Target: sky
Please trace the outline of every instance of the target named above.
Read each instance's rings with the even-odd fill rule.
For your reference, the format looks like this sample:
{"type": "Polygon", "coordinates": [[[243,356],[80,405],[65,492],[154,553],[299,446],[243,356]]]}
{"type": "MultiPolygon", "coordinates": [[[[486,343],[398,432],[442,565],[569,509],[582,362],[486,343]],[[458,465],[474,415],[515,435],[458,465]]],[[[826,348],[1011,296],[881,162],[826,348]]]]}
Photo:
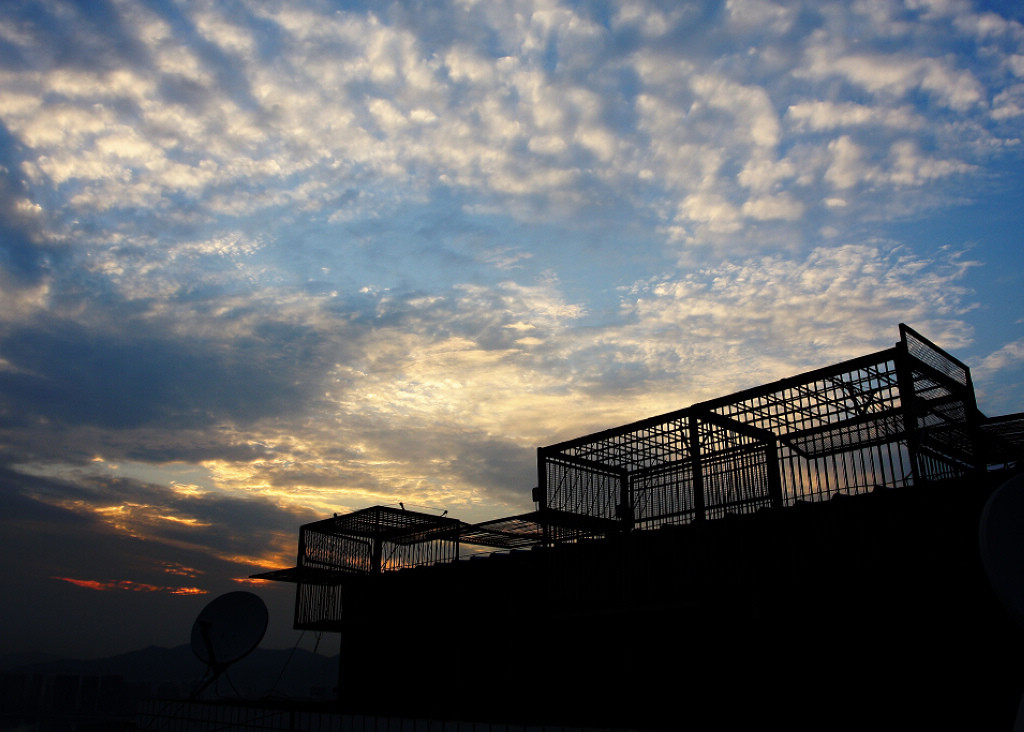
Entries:
{"type": "Polygon", "coordinates": [[[94,658],[144,647],[187,644],[193,619],[214,596],[241,588],[258,593],[270,607],[269,648],[321,642],[291,630],[292,585],[247,581],[252,572],[294,565],[298,526],[337,512],[398,503],[475,522],[530,511],[537,448],[892,346],[903,321],[971,366],[981,410],[990,416],[1024,411],[1024,147],[1024,5],[961,0],[573,2],[553,0],[440,0],[432,2],[8,0],[0,5],[0,575],[0,653],[34,651],[94,658]]]}

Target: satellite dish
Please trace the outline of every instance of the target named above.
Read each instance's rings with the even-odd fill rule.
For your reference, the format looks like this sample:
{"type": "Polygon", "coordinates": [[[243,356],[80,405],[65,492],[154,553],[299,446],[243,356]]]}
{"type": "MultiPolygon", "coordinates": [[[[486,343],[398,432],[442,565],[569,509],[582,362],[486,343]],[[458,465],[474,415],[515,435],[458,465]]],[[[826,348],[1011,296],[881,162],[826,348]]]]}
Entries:
{"type": "Polygon", "coordinates": [[[1024,628],[1024,474],[1009,479],[996,489],[987,501],[982,513],[979,530],[980,554],[984,569],[995,592],[1008,611],[1019,624],[1024,628]]]}
{"type": "Polygon", "coordinates": [[[212,677],[195,691],[194,696],[198,694],[232,664],[243,658],[256,648],[264,636],[268,623],[268,611],[262,599],[250,592],[236,591],[219,596],[206,605],[194,622],[191,633],[191,647],[194,654],[207,665],[212,677]]]}

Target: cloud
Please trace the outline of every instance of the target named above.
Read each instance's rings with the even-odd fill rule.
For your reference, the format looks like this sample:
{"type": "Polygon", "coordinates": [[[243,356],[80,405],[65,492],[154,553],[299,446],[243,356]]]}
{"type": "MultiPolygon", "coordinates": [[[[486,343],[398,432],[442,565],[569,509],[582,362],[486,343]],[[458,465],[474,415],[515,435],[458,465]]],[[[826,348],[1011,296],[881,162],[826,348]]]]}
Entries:
{"type": "Polygon", "coordinates": [[[1018,340],[1004,345],[999,349],[982,359],[972,370],[975,374],[984,378],[990,378],[1002,370],[1017,367],[1024,362],[1024,340],[1018,340]]]}
{"type": "Polygon", "coordinates": [[[45,306],[52,282],[54,268],[63,257],[59,247],[48,232],[47,217],[42,207],[32,199],[30,189],[17,173],[25,154],[24,146],[0,124],[0,326],[5,322],[16,322],[37,312],[45,306]]]}
{"type": "Polygon", "coordinates": [[[851,244],[813,250],[804,258],[795,259],[773,255],[738,263],[729,262],[681,277],[639,283],[622,305],[633,321],[605,336],[615,343],[616,364],[632,366],[643,377],[665,383],[670,373],[695,402],[881,348],[897,322],[907,322],[953,350],[970,342],[970,335],[961,318],[972,308],[971,294],[960,282],[972,264],[951,251],[935,261],[920,258],[899,247],[851,244]]]}
{"type": "Polygon", "coordinates": [[[313,349],[302,330],[267,321],[251,336],[232,341],[231,351],[132,329],[106,333],[71,322],[57,322],[13,329],[0,339],[6,359],[13,367],[0,375],[7,419],[22,425],[40,418],[71,425],[90,424],[106,428],[123,429],[156,425],[189,429],[227,420],[244,423],[287,409],[287,404],[301,401],[305,388],[293,382],[294,373],[288,372],[313,349]]]}
{"type": "Polygon", "coordinates": [[[963,3],[620,2],[395,3],[377,8],[298,3],[5,4],[0,31],[0,448],[14,547],[38,533],[53,545],[32,569],[46,597],[154,599],[165,592],[84,592],[70,581],[157,587],[234,585],[252,564],[288,564],[298,523],[336,511],[402,500],[478,520],[529,509],[536,447],[891,345],[903,320],[947,348],[989,353],[975,373],[1004,382],[1014,368],[1016,333],[993,345],[980,317],[1005,318],[1009,290],[992,272],[1013,270],[1015,215],[981,208],[1017,198],[1024,40],[1019,22],[963,3]],[[1006,264],[977,268],[964,251],[1007,251],[1006,264]],[[107,570],[84,560],[87,545],[107,570]]]}
{"type": "Polygon", "coordinates": [[[773,33],[780,34],[787,32],[792,26],[795,21],[797,12],[794,8],[771,2],[767,0],[729,0],[726,5],[730,24],[735,27],[748,31],[753,30],[764,31],[769,28],[773,33]]]}
{"type": "MultiPolygon", "coordinates": [[[[736,65],[714,74],[703,70],[707,49],[623,48],[582,8],[533,8],[520,23],[495,9],[456,12],[442,22],[440,10],[418,30],[396,5],[391,17],[339,12],[327,18],[304,9],[258,9],[253,15],[229,14],[206,3],[173,20],[137,6],[108,29],[85,23],[79,45],[100,44],[117,33],[138,64],[58,66],[7,74],[7,91],[40,90],[60,104],[10,103],[7,125],[36,155],[26,167],[33,180],[69,188],[71,202],[82,211],[147,207],[163,217],[178,215],[176,197],[195,199],[196,212],[252,215],[296,206],[309,211],[328,210],[339,201],[331,184],[340,176],[369,184],[365,204],[388,189],[444,184],[514,198],[527,197],[558,210],[603,202],[600,185],[633,180],[646,171],[676,203],[707,188],[722,161],[703,163],[704,174],[688,177],[686,159],[729,148],[737,158],[779,145],[783,132],[777,109],[789,109],[792,119],[813,129],[875,120],[906,132],[905,120],[922,121],[904,102],[894,107],[886,100],[920,88],[958,114],[968,114],[984,101],[983,81],[943,56],[852,54],[836,44],[837,30],[825,25],[809,36],[800,74],[823,83],[839,75],[875,97],[869,101],[800,100],[736,65]],[[639,83],[634,89],[613,86],[590,65],[632,75],[639,83]],[[517,55],[498,57],[478,37],[484,27],[517,55]],[[560,60],[554,69],[546,60],[552,51],[560,60]]],[[[792,10],[773,3],[731,3],[731,18],[784,34],[795,19],[792,10]]],[[[645,16],[655,26],[683,28],[685,21],[651,9],[642,14],[631,5],[620,10],[618,21],[645,16]]],[[[33,42],[47,42],[42,26],[33,26],[33,42]]]]}
{"type": "Polygon", "coordinates": [[[813,78],[841,77],[868,92],[901,100],[914,90],[921,90],[934,96],[938,102],[954,110],[963,111],[984,102],[983,86],[970,71],[952,68],[945,59],[917,58],[900,55],[837,53],[834,45],[810,47],[804,74],[813,78]]]}
{"type": "Polygon", "coordinates": [[[1019,339],[1005,344],[972,364],[972,379],[975,385],[979,406],[985,414],[993,416],[1024,411],[1021,406],[1019,397],[1014,386],[1019,380],[1021,372],[1024,371],[1024,339],[1019,339]]]}
{"type": "Polygon", "coordinates": [[[113,590],[120,591],[143,592],[164,592],[175,595],[197,595],[207,594],[207,591],[194,587],[172,586],[159,586],[136,582],[131,580],[109,580],[99,581],[55,576],[54,579],[70,583],[76,586],[99,591],[109,591],[113,590]]]}
{"type": "MultiPolygon", "coordinates": [[[[544,401],[592,388],[594,345],[573,340],[595,305],[556,290],[586,291],[582,283],[535,285],[556,250],[570,263],[585,251],[577,213],[661,233],[636,246],[634,257],[667,271],[656,291],[667,294],[671,283],[701,284],[686,268],[699,261],[704,273],[719,266],[812,269],[826,265],[819,238],[895,212],[908,216],[942,202],[947,182],[977,174],[982,158],[953,131],[969,130],[980,147],[1000,140],[1001,129],[988,127],[987,99],[998,97],[1005,117],[1012,108],[1014,25],[933,6],[900,10],[869,4],[798,11],[788,4],[729,2],[718,26],[696,30],[707,8],[624,4],[608,19],[587,5],[442,6],[416,16],[401,4],[374,13],[260,5],[241,13],[203,2],[176,14],[154,6],[109,6],[101,23],[74,5],[53,13],[14,12],[2,75],[11,251],[1,274],[20,286],[3,292],[11,320],[0,335],[7,423],[51,436],[56,423],[75,434],[76,461],[110,440],[139,459],[267,460],[270,425],[306,425],[335,409],[353,420],[472,414],[492,434],[508,429],[521,436],[518,399],[499,406],[495,383],[544,401]],[[493,245],[511,220],[524,227],[562,226],[548,233],[544,257],[509,239],[493,245]],[[965,56],[964,43],[996,43],[1002,54],[965,56]],[[760,39],[751,51],[724,45],[735,32],[760,39]],[[52,52],[54,39],[69,39],[66,57],[52,52]],[[850,28],[865,30],[856,48],[847,40],[850,28]]],[[[638,301],[595,332],[606,345],[652,314],[638,301]]],[[[792,284],[764,290],[759,309],[785,310],[792,284]]],[[[325,485],[350,474],[326,469],[306,471],[304,481],[325,485]]],[[[325,449],[320,442],[295,453],[310,457],[325,449]]],[[[605,291],[633,281],[625,273],[605,291]]]]}
{"type": "MultiPolygon", "coordinates": [[[[189,546],[182,541],[182,533],[134,532],[119,529],[96,511],[126,500],[163,504],[163,511],[182,511],[163,487],[128,481],[112,482],[69,473],[66,479],[14,469],[5,464],[0,467],[0,548],[6,557],[18,557],[6,566],[7,578],[19,591],[0,596],[0,613],[19,633],[3,637],[3,648],[47,649],[72,655],[98,656],[155,643],[171,646],[187,642],[188,627],[200,607],[188,599],[228,590],[234,577],[244,576],[266,564],[288,565],[294,553],[294,527],[304,518],[292,513],[279,514],[273,504],[257,501],[235,502],[206,529],[196,529],[189,546]],[[237,560],[242,553],[251,556],[247,563],[237,560]]],[[[216,513],[216,496],[206,504],[191,503],[187,508],[201,515],[207,505],[216,513]]]]}
{"type": "Polygon", "coordinates": [[[263,482],[301,487],[298,492],[343,501],[405,495],[421,503],[447,506],[489,495],[494,502],[526,501],[534,445],[653,414],[891,345],[898,321],[908,322],[953,351],[970,343],[971,333],[963,318],[973,305],[970,292],[961,282],[973,263],[950,251],[932,262],[900,247],[863,244],[816,249],[803,259],[770,255],[740,263],[726,263],[684,276],[638,283],[622,303],[622,321],[599,327],[573,329],[570,324],[587,315],[559,299],[554,288],[507,289],[501,298],[492,290],[466,288],[460,296],[407,309],[392,302],[392,325],[368,335],[359,348],[362,358],[336,370],[328,398],[336,419],[328,426],[341,448],[315,459],[317,471],[298,467],[315,461],[293,452],[290,460],[240,471],[238,485],[263,482]],[[491,460],[508,468],[480,472],[491,460]]]}
{"type": "Polygon", "coordinates": [[[971,172],[974,167],[961,161],[937,159],[924,154],[913,142],[903,141],[894,143],[883,160],[874,161],[869,159],[867,149],[849,136],[843,135],[829,143],[828,150],[832,159],[823,178],[836,189],[846,190],[859,186],[877,186],[881,184],[893,189],[911,186],[921,186],[931,181],[971,172]]]}
{"type": "Polygon", "coordinates": [[[846,127],[883,126],[905,131],[909,130],[920,129],[927,124],[926,120],[910,106],[903,106],[890,109],[882,109],[852,102],[837,103],[828,101],[802,101],[790,106],[787,111],[787,116],[800,130],[819,131],[838,129],[846,127]]]}
{"type": "Polygon", "coordinates": [[[283,566],[294,551],[293,528],[304,520],[311,520],[316,514],[293,506],[285,506],[252,490],[245,497],[212,490],[201,495],[184,493],[168,487],[80,467],[30,466],[3,468],[9,525],[23,527],[11,535],[13,540],[29,525],[43,536],[53,534],[53,550],[39,555],[36,564],[45,566],[45,574],[63,579],[86,576],[104,561],[132,576],[123,580],[98,580],[94,589],[181,589],[182,585],[168,586],[166,574],[198,580],[200,590],[206,591],[226,576],[244,576],[260,566],[283,566]],[[132,546],[132,562],[117,561],[113,557],[132,546]],[[168,549],[176,559],[167,560],[168,549]],[[83,551],[91,542],[93,550],[83,551]]]}

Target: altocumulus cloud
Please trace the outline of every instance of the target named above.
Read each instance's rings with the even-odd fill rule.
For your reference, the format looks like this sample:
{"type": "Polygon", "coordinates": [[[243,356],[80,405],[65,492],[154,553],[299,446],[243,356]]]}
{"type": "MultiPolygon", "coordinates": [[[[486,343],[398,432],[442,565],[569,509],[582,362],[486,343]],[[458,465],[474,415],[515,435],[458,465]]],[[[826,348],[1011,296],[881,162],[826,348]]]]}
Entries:
{"type": "Polygon", "coordinates": [[[215,593],[257,568],[290,563],[296,523],[336,511],[401,500],[480,520],[528,508],[535,447],[890,345],[902,320],[974,364],[985,410],[1017,412],[1022,397],[1020,224],[1024,27],[1016,6],[962,2],[560,2],[553,0],[372,5],[335,2],[6,2],[0,12],[0,456],[11,541],[46,535],[53,545],[19,575],[49,598],[94,588],[159,588],[151,592],[91,592],[91,604],[116,595],[142,604],[178,586],[215,593]]]}

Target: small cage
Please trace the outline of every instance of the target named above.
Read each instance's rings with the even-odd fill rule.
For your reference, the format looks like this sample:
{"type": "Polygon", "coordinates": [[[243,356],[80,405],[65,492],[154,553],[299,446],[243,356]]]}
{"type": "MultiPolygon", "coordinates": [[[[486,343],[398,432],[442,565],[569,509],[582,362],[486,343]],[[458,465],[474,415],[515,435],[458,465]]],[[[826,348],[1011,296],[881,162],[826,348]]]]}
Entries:
{"type": "Polygon", "coordinates": [[[341,628],[346,583],[361,578],[413,567],[455,561],[459,555],[459,538],[465,524],[455,519],[385,506],[376,506],[304,525],[300,528],[297,567],[253,575],[257,578],[297,583],[294,628],[335,631],[341,628]]]}
{"type": "Polygon", "coordinates": [[[461,522],[450,518],[383,506],[376,506],[304,525],[300,531],[298,564],[299,568],[363,575],[374,574],[457,559],[461,522]]]}

